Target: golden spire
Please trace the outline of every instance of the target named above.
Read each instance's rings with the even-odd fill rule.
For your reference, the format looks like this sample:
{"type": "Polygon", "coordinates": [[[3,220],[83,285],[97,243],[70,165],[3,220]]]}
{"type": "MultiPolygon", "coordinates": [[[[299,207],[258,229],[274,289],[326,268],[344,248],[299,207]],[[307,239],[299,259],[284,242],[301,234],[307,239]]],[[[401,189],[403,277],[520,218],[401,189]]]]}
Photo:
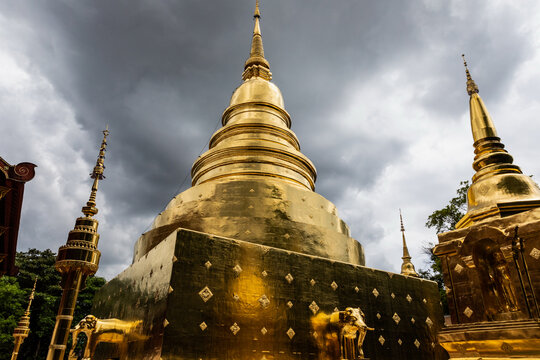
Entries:
{"type": "Polygon", "coordinates": [[[100,236],[98,232],[98,220],[92,217],[98,212],[96,205],[96,197],[99,181],[105,178],[103,174],[105,169],[104,162],[107,144],[106,139],[109,134],[108,127],[103,131],[103,138],[97,160],[90,177],[94,179],[89,200],[82,210],[85,217],[77,217],[74,229],[70,231],[66,244],[60,247],[57,256],[55,267],[62,275],[62,283],[63,291],[47,357],[47,360],[63,360],[70,329],[80,289],[84,287],[87,276],[97,273],[100,257],[100,253],[97,248],[100,236]]]}
{"type": "Polygon", "coordinates": [[[244,70],[242,76],[243,80],[247,80],[253,77],[259,77],[267,80],[271,80],[272,76],[269,63],[265,58],[262,37],[260,27],[260,18],[261,16],[259,8],[259,1],[257,0],[254,13],[254,27],[251,47],[250,56],[245,63],[244,70]]]}
{"type": "Polygon", "coordinates": [[[472,78],[468,69],[464,54],[462,55],[466,71],[467,83],[467,92],[470,96],[470,110],[471,124],[474,142],[484,138],[497,137],[497,133],[493,122],[481,97],[478,94],[480,90],[472,78]]]}
{"type": "Polygon", "coordinates": [[[473,163],[473,168],[476,172],[472,179],[472,184],[467,193],[468,210],[464,217],[455,225],[457,229],[469,226],[484,219],[498,215],[511,214],[540,206],[540,189],[528,176],[524,175],[519,167],[513,164],[513,158],[505,149],[499,138],[493,122],[482,99],[479,95],[478,87],[471,76],[464,55],[462,55],[466,71],[467,85],[467,91],[469,95],[470,117],[475,150],[475,157],[473,163]]]}
{"type": "Polygon", "coordinates": [[[36,275],[35,281],[31,292],[31,293],[29,297],[29,300],[27,308],[25,312],[25,315],[29,315],[30,314],[30,310],[32,302],[34,298],[36,286],[38,278],[36,275]]]}
{"type": "Polygon", "coordinates": [[[467,82],[467,91],[469,95],[472,95],[474,93],[478,93],[479,91],[478,87],[472,78],[468,69],[464,53],[462,56],[464,64],[466,70],[467,82]]]}
{"type": "Polygon", "coordinates": [[[405,228],[404,228],[402,216],[401,209],[399,209],[400,217],[401,230],[402,234],[403,250],[403,257],[402,255],[403,262],[401,268],[401,274],[404,275],[410,276],[414,276],[418,277],[419,276],[417,272],[416,273],[415,268],[411,261],[411,257],[408,250],[405,238],[405,228]]]}
{"type": "Polygon", "coordinates": [[[29,300],[27,308],[14,331],[13,335],[14,339],[14,351],[13,349],[11,360],[16,360],[21,346],[24,341],[29,334],[30,330],[30,310],[32,302],[34,298],[35,291],[38,278],[36,276],[32,291],[29,297],[29,300]]]}
{"type": "Polygon", "coordinates": [[[82,212],[88,217],[90,217],[98,213],[98,209],[96,207],[96,197],[98,189],[98,182],[106,177],[103,175],[105,166],[104,165],[105,154],[107,145],[106,139],[109,134],[108,124],[103,132],[103,139],[101,145],[99,154],[97,159],[96,164],[90,176],[94,181],[91,189],[91,193],[88,201],[86,205],[82,208],[82,212]]]}

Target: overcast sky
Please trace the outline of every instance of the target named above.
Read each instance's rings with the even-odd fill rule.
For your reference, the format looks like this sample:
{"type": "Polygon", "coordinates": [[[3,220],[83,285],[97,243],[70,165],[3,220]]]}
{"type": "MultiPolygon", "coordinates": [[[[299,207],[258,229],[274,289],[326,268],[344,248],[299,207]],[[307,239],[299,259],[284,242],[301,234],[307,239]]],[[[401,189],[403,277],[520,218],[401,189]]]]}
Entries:
{"type": "MultiPolygon", "coordinates": [[[[417,269],[426,267],[422,247],[437,240],[434,231],[423,227],[429,214],[449,202],[461,180],[471,179],[473,154],[464,71],[460,55],[466,53],[472,73],[504,144],[525,173],[540,176],[538,135],[540,131],[540,3],[536,1],[459,1],[261,0],[262,30],[266,57],[270,63],[275,83],[281,90],[303,151],[318,169],[317,191],[334,203],[355,237],[365,246],[367,266],[399,272],[402,257],[398,209],[402,208],[410,252],[417,269]]],[[[204,1],[197,0],[51,1],[0,0],[0,156],[12,164],[27,161],[38,165],[35,178],[26,185],[18,246],[19,252],[32,247],[56,251],[64,242],[89,194],[91,182],[88,176],[95,162],[104,127],[109,123],[110,133],[105,175],[98,196],[102,259],[98,275],[112,278],[131,262],[134,243],[173,196],[189,187],[191,164],[207,146],[234,89],[240,85],[243,64],[249,54],[254,0],[204,1]]]]}

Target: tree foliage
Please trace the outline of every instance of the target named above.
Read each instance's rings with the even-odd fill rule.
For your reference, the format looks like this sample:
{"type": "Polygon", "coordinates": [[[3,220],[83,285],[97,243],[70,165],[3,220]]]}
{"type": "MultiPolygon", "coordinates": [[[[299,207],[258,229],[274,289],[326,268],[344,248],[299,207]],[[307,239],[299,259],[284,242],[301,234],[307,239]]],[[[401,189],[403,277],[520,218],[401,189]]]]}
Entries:
{"type": "Polygon", "coordinates": [[[444,285],[444,281],[442,273],[442,263],[440,259],[432,253],[432,249],[435,245],[433,243],[429,243],[427,247],[424,248],[424,252],[430,257],[430,265],[428,269],[420,269],[418,272],[420,277],[437,282],[444,313],[447,314],[449,313],[445,286],[444,285]]]}
{"type": "Polygon", "coordinates": [[[0,359],[10,359],[13,348],[13,338],[11,335],[18,321],[23,314],[25,309],[24,306],[28,295],[25,291],[20,289],[19,285],[14,277],[3,276],[5,277],[0,278],[0,300],[0,314],[0,359]]]}
{"type": "Polygon", "coordinates": [[[449,231],[455,229],[455,226],[460,219],[465,215],[467,202],[467,193],[469,186],[469,181],[461,181],[457,190],[457,196],[451,199],[448,205],[441,209],[433,212],[428,218],[425,226],[429,228],[435,228],[436,232],[439,233],[449,231]]]}
{"type": "MultiPolygon", "coordinates": [[[[61,277],[54,267],[57,255],[49,249],[42,251],[35,249],[30,249],[26,252],[17,252],[16,264],[19,268],[19,272],[16,278],[0,277],[0,299],[12,299],[9,305],[0,303],[0,360],[10,359],[13,346],[13,330],[24,311],[36,276],[38,280],[35,296],[31,309],[30,334],[21,347],[19,355],[19,359],[45,359],[55,323],[57,313],[62,291],[60,284],[61,277]]],[[[91,312],[92,301],[95,293],[106,281],[100,277],[88,277],[86,284],[86,288],[79,293],[73,323],[75,324],[91,312]]]]}
{"type": "MultiPolygon", "coordinates": [[[[465,214],[467,202],[467,193],[469,186],[469,181],[461,181],[457,190],[457,195],[448,202],[450,203],[440,210],[435,210],[428,218],[425,226],[429,228],[435,228],[436,232],[439,233],[454,230],[457,223],[465,214]]],[[[448,307],[446,294],[442,272],[442,263],[440,259],[432,253],[432,249],[434,246],[433,242],[423,249],[425,253],[430,256],[430,265],[428,269],[423,269],[419,270],[419,275],[423,278],[437,282],[443,307],[444,312],[448,314],[448,307]]]]}

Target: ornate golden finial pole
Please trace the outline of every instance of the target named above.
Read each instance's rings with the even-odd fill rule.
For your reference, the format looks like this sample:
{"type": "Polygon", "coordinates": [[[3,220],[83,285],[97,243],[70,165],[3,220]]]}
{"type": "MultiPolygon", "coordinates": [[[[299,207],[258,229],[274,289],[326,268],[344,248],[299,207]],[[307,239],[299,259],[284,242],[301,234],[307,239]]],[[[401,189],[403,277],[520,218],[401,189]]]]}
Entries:
{"type": "Polygon", "coordinates": [[[16,360],[21,346],[24,341],[28,336],[30,331],[30,310],[32,302],[34,298],[35,291],[38,278],[36,276],[33,288],[29,297],[29,300],[27,308],[14,331],[13,335],[14,339],[14,351],[13,349],[11,360],[16,360]]]}
{"type": "Polygon", "coordinates": [[[471,94],[476,93],[480,92],[478,87],[472,78],[468,69],[468,68],[464,53],[462,56],[464,64],[466,70],[467,84],[467,91],[469,95],[473,95],[471,94]]]}
{"type": "Polygon", "coordinates": [[[271,80],[272,76],[269,63],[264,56],[264,51],[260,26],[260,20],[261,14],[259,8],[259,1],[257,0],[254,13],[254,27],[251,47],[250,56],[245,63],[244,70],[241,78],[245,81],[250,79],[253,77],[259,77],[267,80],[271,80]]]}
{"type": "Polygon", "coordinates": [[[70,231],[66,245],[60,246],[55,267],[62,275],[62,282],[63,292],[48,353],[47,360],[63,360],[79,291],[84,288],[87,276],[95,274],[98,268],[100,253],[97,249],[99,238],[97,231],[98,223],[92,216],[98,213],[96,206],[96,197],[99,181],[105,178],[103,174],[105,154],[109,132],[107,127],[103,132],[103,137],[98,158],[95,166],[90,176],[94,180],[89,199],[82,211],[85,216],[77,218],[74,229],[70,231]]]}
{"type": "Polygon", "coordinates": [[[418,277],[419,276],[417,272],[416,273],[415,268],[411,261],[411,257],[408,250],[405,238],[405,228],[404,228],[402,216],[401,209],[399,209],[400,217],[401,230],[402,234],[403,250],[403,257],[402,255],[403,262],[401,268],[401,274],[404,275],[410,276],[414,276],[418,277]]]}

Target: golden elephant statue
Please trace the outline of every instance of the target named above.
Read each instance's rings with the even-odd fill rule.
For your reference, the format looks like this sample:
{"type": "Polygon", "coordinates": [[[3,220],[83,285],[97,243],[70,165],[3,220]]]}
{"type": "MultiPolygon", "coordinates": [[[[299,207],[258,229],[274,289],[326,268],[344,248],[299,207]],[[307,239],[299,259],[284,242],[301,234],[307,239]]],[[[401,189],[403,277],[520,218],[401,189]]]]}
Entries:
{"type": "Polygon", "coordinates": [[[350,360],[363,359],[364,355],[362,347],[367,331],[374,329],[367,326],[364,320],[364,315],[360,308],[352,308],[348,307],[343,311],[338,311],[328,315],[322,312],[311,318],[312,327],[319,351],[319,360],[350,360]]]}
{"type": "Polygon", "coordinates": [[[78,359],[75,349],[78,341],[78,336],[82,333],[86,334],[87,340],[83,355],[83,360],[89,360],[93,358],[96,347],[100,342],[117,344],[120,359],[127,359],[127,347],[129,342],[133,341],[142,340],[146,338],[142,333],[142,320],[132,321],[126,321],[113,318],[111,319],[99,319],[92,315],[88,315],[78,323],[75,328],[70,330],[72,334],[72,347],[68,359],[73,360],[78,359]]]}

